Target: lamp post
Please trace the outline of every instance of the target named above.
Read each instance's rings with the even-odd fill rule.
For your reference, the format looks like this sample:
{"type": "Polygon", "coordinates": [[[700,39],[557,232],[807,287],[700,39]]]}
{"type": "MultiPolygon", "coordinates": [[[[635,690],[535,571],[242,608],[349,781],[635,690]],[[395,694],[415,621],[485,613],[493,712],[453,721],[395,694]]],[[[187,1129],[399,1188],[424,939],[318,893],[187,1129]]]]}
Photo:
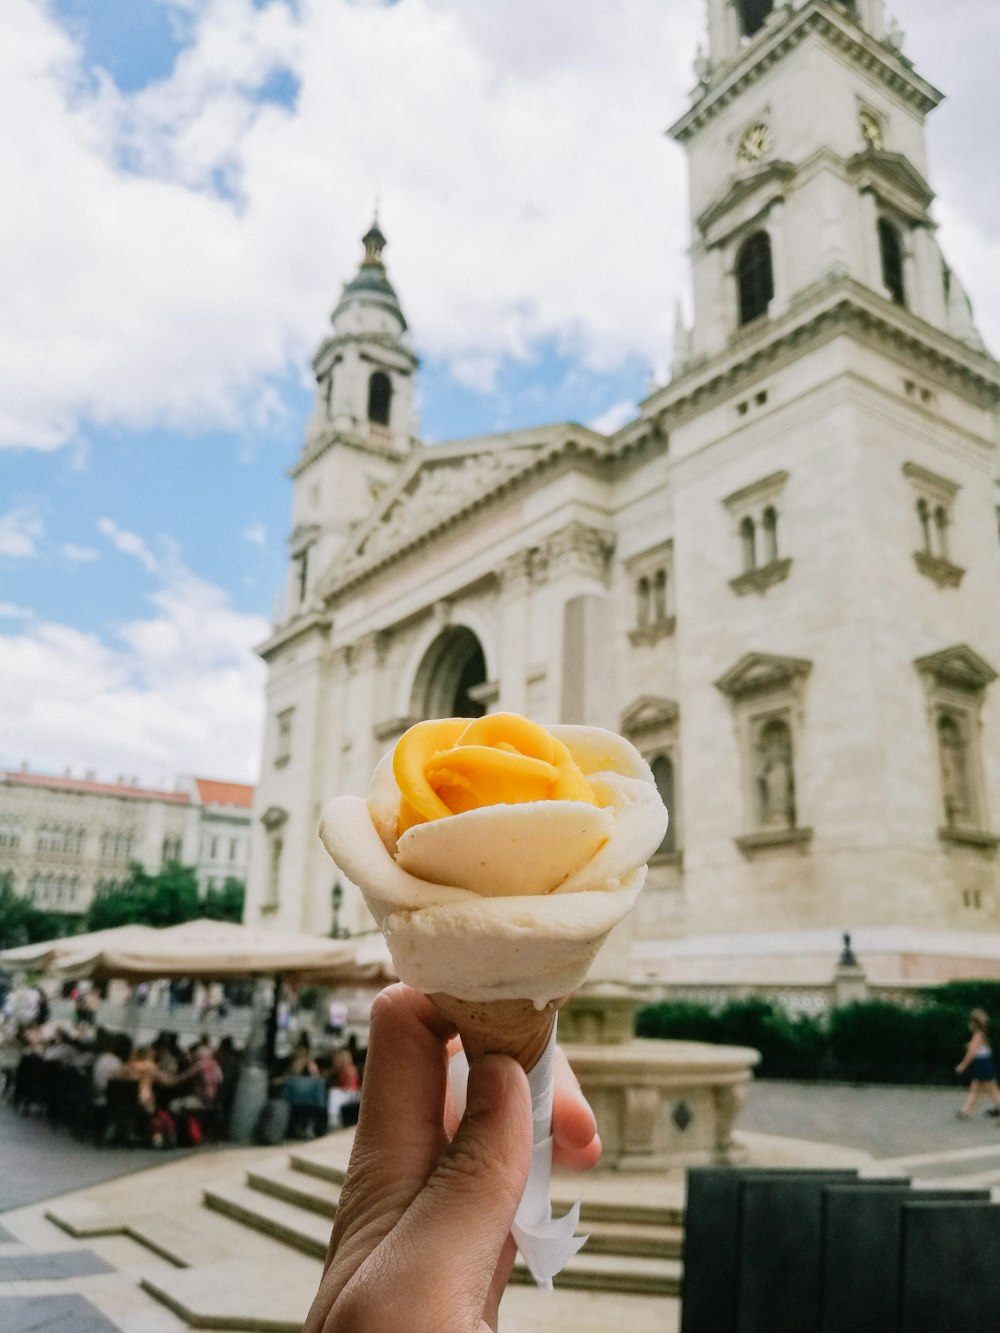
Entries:
{"type": "Polygon", "coordinates": [[[339,881],[334,882],[331,892],[332,910],[332,922],[330,937],[334,939],[348,939],[351,933],[347,927],[341,925],[339,920],[343,899],[343,888],[339,881]]]}

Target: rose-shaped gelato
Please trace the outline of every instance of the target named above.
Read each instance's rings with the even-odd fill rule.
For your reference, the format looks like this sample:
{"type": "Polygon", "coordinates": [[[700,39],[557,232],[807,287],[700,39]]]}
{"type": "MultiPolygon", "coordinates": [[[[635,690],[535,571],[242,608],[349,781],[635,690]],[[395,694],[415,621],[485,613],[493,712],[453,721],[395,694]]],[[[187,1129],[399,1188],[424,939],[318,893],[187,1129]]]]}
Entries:
{"type": "Polygon", "coordinates": [[[579,987],[602,941],[631,907],[645,881],[645,862],[664,838],[667,816],[648,768],[635,749],[615,734],[598,728],[565,726],[544,728],[513,714],[492,714],[478,720],[448,719],[419,724],[408,731],[375,770],[367,800],[339,797],[324,809],[319,830],[331,857],[359,887],[384,934],[401,979],[428,993],[445,992],[466,1001],[528,998],[538,1007],[579,987]]]}

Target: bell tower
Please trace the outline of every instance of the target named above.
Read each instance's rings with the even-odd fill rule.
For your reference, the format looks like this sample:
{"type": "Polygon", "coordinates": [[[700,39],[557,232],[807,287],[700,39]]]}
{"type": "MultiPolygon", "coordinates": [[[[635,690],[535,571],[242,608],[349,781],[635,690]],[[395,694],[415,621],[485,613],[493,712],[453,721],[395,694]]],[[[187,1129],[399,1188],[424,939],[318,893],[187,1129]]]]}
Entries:
{"type": "Polygon", "coordinates": [[[356,276],[345,284],[331,316],[332,329],[319,346],[312,363],[316,384],[315,398],[302,453],[290,472],[294,480],[293,521],[285,611],[290,618],[309,610],[316,578],[329,567],[341,545],[407,456],[413,444],[413,379],[419,362],[410,345],[406,320],[382,258],[387,242],[376,216],[362,240],[363,256],[356,276]]]}
{"type": "Polygon", "coordinates": [[[903,33],[886,22],[884,0],[708,0],[708,47],[695,61],[697,84],[690,109],[670,130],[689,156],[694,316],[687,359],[715,354],[762,317],[779,318],[830,282],[846,278],[981,351],[965,295],[938,249],[927,163],[925,119],[942,95],[916,72],[901,50],[903,33]]]}

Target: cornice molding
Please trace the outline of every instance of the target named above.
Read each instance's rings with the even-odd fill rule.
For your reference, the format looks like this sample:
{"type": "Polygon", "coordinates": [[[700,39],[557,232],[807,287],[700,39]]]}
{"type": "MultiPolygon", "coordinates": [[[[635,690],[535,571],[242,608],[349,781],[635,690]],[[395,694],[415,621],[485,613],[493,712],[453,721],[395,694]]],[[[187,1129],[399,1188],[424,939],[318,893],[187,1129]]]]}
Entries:
{"type": "Polygon", "coordinates": [[[931,579],[939,587],[958,587],[961,583],[964,576],[965,570],[949,561],[933,555],[925,551],[919,550],[914,553],[914,562],[920,573],[931,579]]]}
{"type": "Polygon", "coordinates": [[[769,35],[763,35],[743,50],[730,70],[719,81],[701,87],[696,102],[666,131],[680,144],[686,143],[767,72],[810,36],[815,34],[823,38],[923,115],[934,109],[944,97],[942,93],[916,73],[899,54],[886,44],[879,42],[821,0],[814,0],[769,35]]]}
{"type": "Polygon", "coordinates": [[[752,652],[746,654],[726,673],[714,683],[719,690],[733,700],[770,694],[786,689],[805,678],[812,671],[812,662],[808,660],[772,654],[752,652]]]}
{"type": "Polygon", "coordinates": [[[819,283],[801,295],[781,318],[759,320],[745,336],[738,336],[719,353],[692,366],[674,381],[655,392],[640,405],[643,419],[656,418],[665,437],[677,419],[684,419],[737,392],[741,384],[769,372],[782,359],[797,355],[845,333],[852,333],[898,356],[905,356],[913,366],[948,383],[957,392],[992,410],[1000,403],[1000,365],[989,354],[977,352],[851,278],[844,276],[819,283]]]}
{"type": "Polygon", "coordinates": [[[929,685],[956,690],[968,694],[979,694],[997,679],[997,672],[981,657],[965,644],[957,646],[916,659],[914,665],[929,685]]]}
{"type": "Polygon", "coordinates": [[[314,609],[301,616],[297,616],[286,624],[274,627],[272,634],[262,643],[255,648],[256,652],[265,662],[269,662],[280,651],[297,639],[314,632],[326,637],[332,626],[332,620],[325,612],[314,609]]]}

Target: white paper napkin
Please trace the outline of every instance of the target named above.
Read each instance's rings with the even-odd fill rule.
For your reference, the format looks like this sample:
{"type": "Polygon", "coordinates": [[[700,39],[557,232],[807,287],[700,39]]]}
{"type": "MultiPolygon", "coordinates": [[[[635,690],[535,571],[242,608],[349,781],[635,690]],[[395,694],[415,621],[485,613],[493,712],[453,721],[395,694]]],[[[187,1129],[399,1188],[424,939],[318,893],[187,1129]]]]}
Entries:
{"type": "MultiPolygon", "coordinates": [[[[544,1054],[528,1075],[532,1104],[533,1146],[531,1163],[523,1194],[515,1216],[512,1232],[518,1248],[538,1286],[548,1290],[552,1289],[552,1279],[585,1243],[588,1237],[576,1235],[581,1206],[579,1200],[562,1218],[554,1219],[551,1212],[550,1188],[553,1141],[551,1127],[554,1081],[556,1030],[555,1024],[544,1054]]],[[[450,1072],[454,1098],[459,1115],[464,1114],[469,1067],[464,1053],[460,1051],[450,1058],[450,1072]]]]}

